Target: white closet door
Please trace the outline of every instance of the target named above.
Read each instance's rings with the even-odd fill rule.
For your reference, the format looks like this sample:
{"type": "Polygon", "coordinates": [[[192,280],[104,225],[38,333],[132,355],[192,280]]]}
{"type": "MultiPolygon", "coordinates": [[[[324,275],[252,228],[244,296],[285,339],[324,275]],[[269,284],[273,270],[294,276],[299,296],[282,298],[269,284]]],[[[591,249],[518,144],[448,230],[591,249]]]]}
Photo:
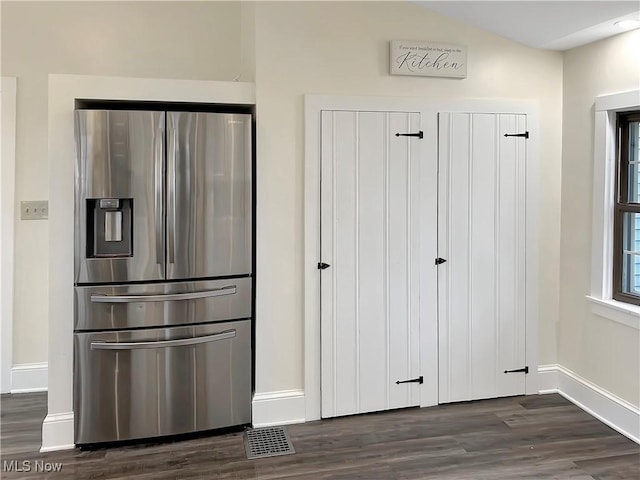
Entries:
{"type": "Polygon", "coordinates": [[[418,148],[422,140],[410,137],[399,137],[394,134],[420,131],[419,113],[384,112],[323,111],[321,126],[321,260],[331,266],[321,271],[321,409],[323,418],[419,405],[419,383],[395,383],[419,377],[419,201],[418,148]]]}
{"type": "Polygon", "coordinates": [[[439,165],[438,256],[448,260],[439,266],[438,279],[439,326],[439,403],[524,394],[526,373],[522,372],[504,373],[525,368],[525,186],[526,138],[503,135],[526,132],[526,115],[440,113],[439,118],[439,165]]]}

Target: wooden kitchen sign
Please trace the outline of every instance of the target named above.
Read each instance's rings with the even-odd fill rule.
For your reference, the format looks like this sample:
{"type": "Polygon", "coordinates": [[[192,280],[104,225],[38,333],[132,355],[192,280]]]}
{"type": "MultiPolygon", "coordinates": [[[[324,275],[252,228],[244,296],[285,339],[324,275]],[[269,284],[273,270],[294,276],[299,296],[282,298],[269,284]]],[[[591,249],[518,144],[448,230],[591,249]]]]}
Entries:
{"type": "Polygon", "coordinates": [[[395,75],[404,75],[459,78],[467,78],[467,47],[448,44],[426,42],[404,41],[390,41],[390,74],[395,75]]]}

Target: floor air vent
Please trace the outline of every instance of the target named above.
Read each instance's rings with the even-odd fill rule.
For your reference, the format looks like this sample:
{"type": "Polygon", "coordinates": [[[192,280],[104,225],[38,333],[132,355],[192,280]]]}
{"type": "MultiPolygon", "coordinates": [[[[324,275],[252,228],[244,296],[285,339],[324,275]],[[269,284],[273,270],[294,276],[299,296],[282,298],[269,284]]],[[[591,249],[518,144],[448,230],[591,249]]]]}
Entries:
{"type": "Polygon", "coordinates": [[[294,454],[295,450],[286,430],[284,427],[266,427],[260,428],[246,429],[244,437],[244,441],[246,453],[248,459],[263,458],[282,455],[294,454]]]}

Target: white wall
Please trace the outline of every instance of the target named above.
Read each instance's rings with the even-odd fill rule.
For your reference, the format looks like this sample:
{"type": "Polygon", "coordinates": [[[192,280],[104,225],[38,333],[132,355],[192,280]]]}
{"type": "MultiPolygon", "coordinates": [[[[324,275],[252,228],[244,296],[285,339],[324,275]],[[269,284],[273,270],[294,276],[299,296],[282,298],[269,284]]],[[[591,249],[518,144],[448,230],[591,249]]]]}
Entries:
{"type": "Polygon", "coordinates": [[[563,107],[562,202],[560,288],[560,310],[558,336],[558,363],[591,382],[636,406],[640,406],[640,330],[592,314],[585,296],[590,292],[591,241],[594,129],[594,100],[597,96],[639,89],[640,82],[640,30],[631,32],[565,52],[564,59],[563,107]]]}
{"type": "Polygon", "coordinates": [[[19,202],[23,200],[47,200],[49,194],[47,152],[47,74],[60,73],[184,79],[232,80],[242,73],[241,79],[254,76],[251,46],[241,43],[241,4],[237,2],[141,2],[135,3],[113,2],[8,2],[2,1],[2,74],[18,77],[17,114],[15,244],[14,364],[46,362],[48,347],[47,337],[48,323],[47,297],[48,293],[49,233],[48,221],[20,221],[19,216],[19,202]]]}
{"type": "Polygon", "coordinates": [[[303,388],[303,263],[318,260],[303,257],[303,210],[304,138],[303,95],[311,93],[345,95],[418,96],[429,99],[493,98],[535,99],[539,101],[541,134],[540,143],[541,195],[539,232],[540,246],[540,363],[556,363],[556,328],[558,305],[560,202],[562,55],[558,52],[531,49],[479,30],[460,25],[407,2],[259,3],[255,5],[256,33],[256,91],[258,110],[257,315],[257,392],[269,392],[303,388]],[[463,80],[388,76],[388,42],[394,39],[428,40],[463,44],[469,47],[468,78],[463,80]]]}

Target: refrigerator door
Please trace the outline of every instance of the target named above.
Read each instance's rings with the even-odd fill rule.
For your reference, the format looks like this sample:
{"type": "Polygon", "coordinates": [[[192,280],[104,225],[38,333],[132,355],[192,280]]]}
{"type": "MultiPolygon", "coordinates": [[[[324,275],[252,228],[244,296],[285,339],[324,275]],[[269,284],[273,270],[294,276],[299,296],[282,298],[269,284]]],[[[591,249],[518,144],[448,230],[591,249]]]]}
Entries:
{"type": "Polygon", "coordinates": [[[251,115],[244,114],[197,113],[167,112],[167,279],[184,279],[244,274],[251,274],[251,214],[252,210],[251,167],[252,152],[251,141],[251,115]]]}
{"type": "Polygon", "coordinates": [[[251,423],[251,325],[249,320],[195,326],[106,332],[78,333],[74,334],[75,352],[74,404],[75,444],[86,444],[144,438],[194,432],[251,423]]]}
{"type": "Polygon", "coordinates": [[[75,174],[75,284],[160,280],[164,278],[164,148],[164,112],[88,110],[76,110],[75,116],[76,155],[75,174]]]}

